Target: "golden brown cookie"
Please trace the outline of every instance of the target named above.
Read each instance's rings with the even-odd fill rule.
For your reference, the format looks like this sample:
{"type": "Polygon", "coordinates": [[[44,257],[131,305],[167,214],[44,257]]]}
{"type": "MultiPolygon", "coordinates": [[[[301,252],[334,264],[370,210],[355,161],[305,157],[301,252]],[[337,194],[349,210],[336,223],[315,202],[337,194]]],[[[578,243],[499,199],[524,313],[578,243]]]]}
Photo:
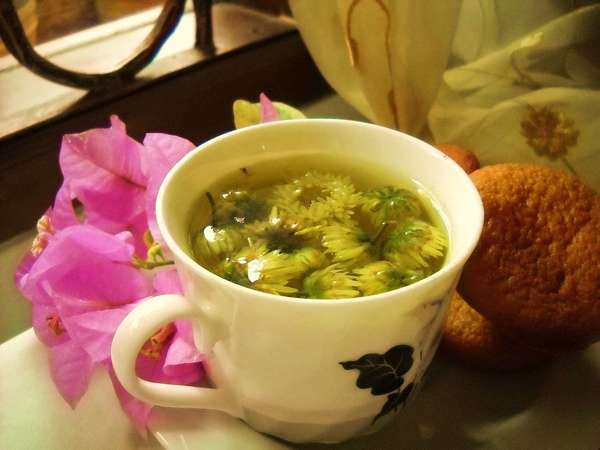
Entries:
{"type": "Polygon", "coordinates": [[[554,349],[581,347],[600,338],[600,196],[572,176],[544,166],[519,164],[502,164],[481,168],[470,175],[479,190],[484,204],[485,220],[479,244],[465,266],[458,290],[463,297],[471,306],[497,326],[514,333],[529,344],[554,349]]]}
{"type": "Polygon", "coordinates": [[[437,144],[434,146],[452,159],[465,170],[466,173],[470,173],[476,170],[480,167],[480,163],[474,153],[460,146],[452,144],[437,144]]]}
{"type": "Polygon", "coordinates": [[[498,370],[516,370],[534,367],[549,359],[549,355],[534,350],[512,341],[500,332],[494,324],[482,316],[469,306],[459,295],[455,294],[451,301],[441,343],[441,351],[471,367],[498,370]]]}

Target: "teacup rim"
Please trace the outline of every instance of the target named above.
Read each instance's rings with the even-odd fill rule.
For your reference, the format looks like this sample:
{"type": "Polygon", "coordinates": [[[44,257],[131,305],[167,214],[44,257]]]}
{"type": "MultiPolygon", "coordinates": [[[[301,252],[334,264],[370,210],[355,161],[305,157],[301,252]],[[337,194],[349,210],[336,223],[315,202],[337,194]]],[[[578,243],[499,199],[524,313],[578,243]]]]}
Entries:
{"type": "Polygon", "coordinates": [[[171,168],[161,183],[157,197],[156,206],[156,219],[160,233],[169,250],[176,255],[178,260],[199,275],[205,277],[227,288],[237,291],[242,295],[258,297],[268,301],[321,305],[359,304],[366,302],[382,301],[395,296],[400,291],[407,294],[426,285],[431,284],[456,268],[463,265],[474,250],[478,243],[483,228],[484,214],[483,204],[478,191],[467,173],[453,160],[430,144],[409,134],[393,129],[370,123],[346,119],[326,118],[307,118],[303,119],[284,120],[262,123],[226,132],[214,137],[199,145],[189,152],[171,168]],[[415,144],[431,154],[448,162],[451,170],[457,172],[459,177],[465,179],[468,188],[475,194],[474,199],[478,200],[475,206],[477,215],[472,240],[456,258],[449,263],[445,263],[438,271],[415,283],[378,294],[348,298],[332,299],[291,297],[264,292],[236,284],[217,275],[205,268],[188,255],[178,244],[169,231],[162,214],[165,193],[170,182],[184,166],[199,153],[209,146],[235,135],[253,132],[256,128],[270,128],[292,126],[309,123],[335,123],[376,129],[382,132],[403,135],[405,139],[415,144]]]}

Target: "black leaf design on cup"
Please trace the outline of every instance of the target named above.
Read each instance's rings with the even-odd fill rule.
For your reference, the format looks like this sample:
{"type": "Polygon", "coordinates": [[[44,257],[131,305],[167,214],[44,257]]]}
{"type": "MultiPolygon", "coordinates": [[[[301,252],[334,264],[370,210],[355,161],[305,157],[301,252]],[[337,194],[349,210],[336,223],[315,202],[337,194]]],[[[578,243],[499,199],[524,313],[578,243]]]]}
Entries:
{"type": "Polygon", "coordinates": [[[383,354],[369,353],[354,361],[339,362],[346,371],[355,369],[360,372],[356,382],[357,387],[361,389],[370,389],[373,396],[388,395],[388,399],[377,416],[373,419],[373,423],[381,417],[397,409],[406,402],[413,388],[413,382],[401,390],[404,380],[403,375],[409,371],[413,364],[413,347],[406,345],[396,345],[383,354]]]}
{"type": "Polygon", "coordinates": [[[379,414],[373,419],[372,423],[375,423],[377,419],[393,411],[397,411],[398,408],[406,402],[408,398],[414,387],[414,383],[410,383],[401,391],[395,392],[389,395],[387,400],[379,414]]]}

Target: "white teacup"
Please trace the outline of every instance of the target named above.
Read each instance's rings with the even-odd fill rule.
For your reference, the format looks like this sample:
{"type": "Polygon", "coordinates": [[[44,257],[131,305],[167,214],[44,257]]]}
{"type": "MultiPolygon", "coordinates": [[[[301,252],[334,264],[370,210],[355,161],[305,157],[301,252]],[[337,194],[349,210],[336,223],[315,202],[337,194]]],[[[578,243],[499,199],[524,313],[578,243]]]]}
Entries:
{"type": "Polygon", "coordinates": [[[255,429],[295,442],[335,442],[376,430],[411,398],[437,348],[448,304],[463,266],[478,241],[483,221],[483,208],[477,190],[459,166],[430,145],[398,131],[364,123],[341,120],[316,119],[273,122],[231,132],[208,141],[183,158],[168,174],[160,189],[156,212],[161,233],[174,257],[185,291],[185,296],[165,295],[146,300],[128,315],[119,328],[112,344],[112,359],[117,376],[125,388],[136,397],[155,405],[219,410],[244,420],[255,429]],[[224,175],[265,160],[286,158],[314,152],[354,159],[361,164],[383,166],[394,174],[414,179],[423,186],[441,210],[449,235],[449,252],[441,270],[412,285],[373,296],[336,300],[298,299],[269,294],[239,286],[213,274],[192,259],[189,241],[190,216],[200,197],[224,175]],[[149,382],[136,377],[134,366],[140,348],[155,331],[170,321],[183,318],[193,320],[196,347],[203,353],[214,388],[170,385],[149,382]]]}

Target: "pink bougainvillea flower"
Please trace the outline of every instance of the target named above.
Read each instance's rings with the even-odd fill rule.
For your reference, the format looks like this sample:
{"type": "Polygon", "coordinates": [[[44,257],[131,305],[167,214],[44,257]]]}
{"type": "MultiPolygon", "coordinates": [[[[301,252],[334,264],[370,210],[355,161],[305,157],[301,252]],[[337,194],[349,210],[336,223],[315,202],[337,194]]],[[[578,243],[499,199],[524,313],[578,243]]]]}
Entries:
{"type": "MultiPolygon", "coordinates": [[[[202,361],[202,357],[194,345],[192,325],[189,321],[181,320],[175,322],[177,333],[174,338],[169,347],[165,358],[164,367],[165,372],[176,376],[178,369],[185,369],[183,366],[187,364],[194,364],[202,361]]],[[[154,276],[153,285],[156,294],[183,294],[182,288],[178,273],[175,269],[171,268],[159,272],[154,276]]]]}
{"type": "Polygon", "coordinates": [[[154,291],[156,295],[167,294],[183,294],[183,290],[178,272],[173,268],[168,268],[156,272],[152,282],[154,291]]]}
{"type": "Polygon", "coordinates": [[[273,103],[264,93],[260,93],[259,98],[260,106],[261,122],[265,123],[266,122],[270,122],[279,120],[280,118],[279,112],[273,103]]]}
{"type": "MultiPolygon", "coordinates": [[[[142,349],[136,363],[136,372],[140,377],[149,381],[172,384],[193,384],[198,382],[205,376],[201,363],[202,357],[193,344],[192,325],[186,321],[177,321],[161,328],[148,340],[142,349]]],[[[109,369],[114,388],[122,407],[132,422],[141,430],[145,424],[151,411],[152,406],[134,398],[124,389],[117,379],[111,365],[109,369]]],[[[159,271],[155,276],[153,283],[156,294],[181,293],[181,287],[177,272],[173,269],[159,271]]]]}
{"type": "MultiPolygon", "coordinates": [[[[45,284],[54,288],[58,280],[73,280],[73,296],[86,295],[89,290],[93,292],[96,288],[107,293],[113,292],[114,283],[122,283],[134,290],[141,284],[147,282],[140,272],[130,265],[134,249],[131,234],[127,232],[113,235],[88,225],[76,225],[56,232],[52,237],[43,251],[31,265],[28,272],[21,274],[20,287],[25,297],[34,303],[55,304],[45,289],[45,284]],[[118,263],[120,270],[114,273],[103,270],[118,263]]],[[[120,301],[126,303],[132,300],[127,296],[123,296],[120,301]]]]}
{"type": "MultiPolygon", "coordinates": [[[[144,428],[150,414],[152,406],[135,398],[125,390],[115,377],[110,359],[110,350],[115,331],[126,315],[136,306],[138,302],[114,307],[107,307],[106,302],[86,304],[76,299],[54,293],[65,327],[73,337],[73,340],[81,344],[88,358],[95,364],[107,365],[116,394],[124,411],[139,431],[144,434],[144,428]]],[[[191,342],[191,324],[179,322],[167,325],[156,332],[143,347],[136,362],[136,371],[140,377],[150,381],[175,384],[191,384],[201,380],[203,373],[200,356],[191,342]]]]}
{"type": "Polygon", "coordinates": [[[129,303],[152,294],[150,281],[130,264],[134,252],[131,234],[126,232],[118,235],[112,235],[91,226],[79,224],[53,232],[46,245],[20,277],[20,289],[32,303],[32,320],[34,329],[38,337],[49,349],[49,359],[51,375],[59,391],[68,403],[74,406],[86,389],[94,365],[109,358],[110,343],[116,328],[127,312],[134,306],[129,303]],[[95,312],[97,321],[93,321],[91,317],[95,312]]]}
{"type": "Polygon", "coordinates": [[[71,199],[77,198],[84,207],[86,223],[93,225],[105,231],[112,233],[128,230],[132,232],[136,239],[136,249],[143,257],[144,247],[142,236],[147,227],[145,214],[144,197],[147,179],[142,170],[143,146],[127,135],[125,125],[116,116],[112,116],[110,128],[91,129],[82,133],[65,135],[62,141],[59,160],[64,179],[64,186],[71,199]]]}
{"type": "Polygon", "coordinates": [[[175,136],[159,133],[148,133],[144,139],[144,146],[146,149],[142,163],[143,171],[147,178],[147,189],[145,195],[145,210],[147,219],[148,227],[154,239],[159,242],[163,242],[156,221],[155,207],[159,188],[164,178],[170,169],[186,154],[196,146],[188,140],[175,136]]]}
{"type": "Polygon", "coordinates": [[[30,250],[26,253],[17,267],[14,277],[15,285],[21,290],[32,266],[46,247],[56,232],[69,226],[79,223],[72,206],[71,201],[63,184],[57,193],[53,207],[48,209],[40,218],[36,225],[37,234],[32,243],[30,250]]]}
{"type": "Polygon", "coordinates": [[[117,235],[112,235],[88,225],[75,225],[58,232],[31,268],[22,292],[35,304],[50,305],[56,309],[64,328],[70,337],[86,350],[95,362],[101,362],[108,358],[112,335],[120,322],[131,308],[133,302],[151,295],[152,289],[150,282],[144,274],[131,265],[134,250],[130,233],[124,232],[117,235]]]}
{"type": "MultiPolygon", "coordinates": [[[[186,322],[177,321],[158,330],[145,345],[136,361],[136,373],[142,378],[149,381],[171,384],[181,384],[188,385],[197,383],[203,378],[204,374],[200,356],[193,346],[188,342],[191,338],[191,325],[186,322]]],[[[133,423],[140,429],[144,426],[151,411],[152,406],[132,396],[125,390],[116,377],[111,364],[109,371],[114,388],[123,409],[133,423]]]]}
{"type": "MultiPolygon", "coordinates": [[[[187,321],[177,321],[160,328],[144,345],[136,362],[136,372],[141,378],[151,381],[172,384],[193,384],[199,382],[203,377],[204,373],[201,363],[202,357],[194,345],[192,333],[192,325],[187,321]]],[[[109,371],[114,388],[122,407],[132,422],[141,430],[146,422],[151,410],[151,406],[131,396],[122,386],[117,379],[111,366],[109,371]]],[[[153,287],[155,295],[168,294],[181,294],[182,290],[178,275],[175,269],[170,268],[156,272],[153,281],[153,287]]]]}

